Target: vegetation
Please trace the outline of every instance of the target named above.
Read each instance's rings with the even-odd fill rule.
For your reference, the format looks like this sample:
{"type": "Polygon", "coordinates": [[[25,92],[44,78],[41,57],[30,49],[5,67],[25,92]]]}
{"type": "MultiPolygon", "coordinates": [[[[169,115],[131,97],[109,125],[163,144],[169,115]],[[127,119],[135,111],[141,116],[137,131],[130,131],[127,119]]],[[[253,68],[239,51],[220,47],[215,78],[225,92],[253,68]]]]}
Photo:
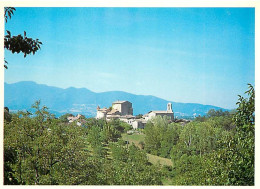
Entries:
{"type": "Polygon", "coordinates": [[[163,157],[171,157],[173,164],[173,168],[171,178],[173,185],[254,185],[254,123],[255,117],[254,113],[255,109],[255,94],[253,86],[249,84],[249,89],[246,93],[250,98],[244,98],[239,96],[237,112],[233,113],[211,110],[208,112],[207,116],[198,118],[184,126],[175,125],[174,123],[168,124],[166,117],[157,117],[145,126],[145,148],[146,152],[163,157]]]}
{"type": "Polygon", "coordinates": [[[255,92],[253,86],[249,85],[249,89],[246,93],[248,98],[240,96],[237,103],[238,107],[234,113],[210,110],[206,116],[197,118],[193,121],[184,125],[172,123],[165,117],[157,117],[147,123],[145,129],[132,134],[127,134],[130,128],[128,124],[117,120],[109,121],[83,117],[85,124],[77,127],[76,123],[67,123],[66,117],[70,114],[65,115],[57,119],[49,113],[46,107],[40,107],[39,100],[32,106],[36,111],[28,112],[9,113],[8,108],[5,108],[4,123],[4,184],[29,185],[35,184],[56,185],[163,185],[254,185],[255,106],[255,92]]]}
{"type": "MultiPolygon", "coordinates": [[[[27,38],[25,30],[23,36],[20,34],[16,36],[12,36],[10,31],[6,30],[7,35],[4,36],[4,48],[12,52],[13,53],[23,53],[25,58],[28,54],[32,54],[34,55],[40,48],[42,44],[43,43],[38,40],[40,39],[37,39],[27,38]]],[[[17,10],[13,7],[5,7],[4,9],[4,13],[5,21],[7,22],[11,18],[14,13],[15,10],[17,10]]],[[[5,63],[4,67],[7,69],[8,68],[6,64],[8,64],[8,63],[5,59],[5,63]]]]}
{"type": "Polygon", "coordinates": [[[147,159],[145,153],[135,146],[131,146],[127,148],[120,138],[122,133],[127,131],[129,127],[117,120],[109,122],[102,120],[87,119],[87,127],[78,126],[74,123],[64,123],[63,119],[57,119],[47,111],[46,107],[40,107],[40,103],[38,100],[33,106],[35,112],[19,112],[11,115],[11,121],[9,116],[5,116],[4,131],[4,184],[13,184],[30,185],[34,184],[55,185],[108,185],[112,184],[137,185],[161,185],[161,174],[156,166],[150,164],[147,159]]]}

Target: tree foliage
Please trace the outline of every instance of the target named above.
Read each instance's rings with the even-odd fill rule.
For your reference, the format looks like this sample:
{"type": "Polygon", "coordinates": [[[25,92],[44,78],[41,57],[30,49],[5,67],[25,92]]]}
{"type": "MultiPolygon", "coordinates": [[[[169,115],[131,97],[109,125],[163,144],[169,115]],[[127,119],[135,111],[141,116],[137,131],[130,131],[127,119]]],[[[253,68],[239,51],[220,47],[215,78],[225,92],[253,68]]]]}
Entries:
{"type": "Polygon", "coordinates": [[[158,171],[159,168],[150,164],[147,159],[146,154],[146,153],[134,145],[132,145],[128,148],[126,148],[121,144],[114,144],[112,148],[112,153],[113,161],[111,169],[113,170],[113,183],[117,185],[162,185],[161,178],[162,175],[160,171],[158,171]]]}
{"type": "Polygon", "coordinates": [[[11,18],[14,13],[14,11],[15,11],[17,10],[13,7],[5,7],[4,12],[5,21],[6,23],[8,19],[12,19],[11,18]]]}
{"type": "MultiPolygon", "coordinates": [[[[48,113],[47,108],[45,107],[40,108],[40,103],[36,102],[32,107],[35,108],[35,112],[19,112],[12,116],[12,121],[9,123],[5,123],[4,132],[4,150],[5,184],[81,184],[80,175],[87,174],[88,169],[82,169],[90,164],[86,161],[88,157],[88,152],[84,150],[85,145],[83,128],[81,128],[73,124],[69,125],[65,125],[48,113]]],[[[87,181],[85,177],[84,182],[87,181]]]]}
{"type": "Polygon", "coordinates": [[[146,133],[145,140],[145,146],[144,148],[147,153],[150,153],[154,155],[158,155],[164,157],[170,157],[170,153],[171,149],[176,143],[179,137],[180,126],[177,124],[173,123],[169,124],[169,119],[166,117],[157,116],[151,121],[146,124],[145,129],[145,135],[146,133]]]}
{"type": "MultiPolygon", "coordinates": [[[[28,55],[33,54],[33,55],[41,48],[42,42],[39,41],[39,39],[33,39],[26,36],[26,34],[25,30],[23,36],[20,34],[16,36],[12,36],[10,31],[6,30],[6,34],[7,33],[4,37],[4,48],[12,52],[13,53],[23,53],[25,58],[28,55]]],[[[4,10],[5,16],[4,14],[6,23],[12,16],[16,10],[14,7],[5,7],[5,12],[4,10]]],[[[8,63],[5,59],[5,63],[4,67],[7,69],[8,68],[6,64],[8,63]]]]}
{"type": "Polygon", "coordinates": [[[24,54],[24,57],[31,54],[32,52],[33,56],[40,48],[40,45],[42,45],[42,42],[38,41],[40,40],[38,39],[35,40],[26,36],[26,32],[24,30],[24,34],[23,36],[20,34],[16,36],[11,36],[11,32],[7,30],[6,29],[7,34],[4,39],[4,48],[5,48],[13,53],[17,53],[17,54],[21,52],[24,54]]]}
{"type": "MultiPolygon", "coordinates": [[[[217,152],[217,161],[221,163],[221,165],[227,168],[224,172],[227,178],[226,183],[228,185],[254,185],[254,172],[255,148],[255,92],[253,86],[249,84],[249,90],[245,92],[250,98],[245,98],[239,95],[239,98],[237,104],[238,106],[237,111],[233,118],[235,122],[236,127],[236,131],[234,136],[228,138],[224,138],[221,142],[223,149],[217,152]]],[[[222,177],[222,175],[218,175],[216,176],[222,177]]]]}

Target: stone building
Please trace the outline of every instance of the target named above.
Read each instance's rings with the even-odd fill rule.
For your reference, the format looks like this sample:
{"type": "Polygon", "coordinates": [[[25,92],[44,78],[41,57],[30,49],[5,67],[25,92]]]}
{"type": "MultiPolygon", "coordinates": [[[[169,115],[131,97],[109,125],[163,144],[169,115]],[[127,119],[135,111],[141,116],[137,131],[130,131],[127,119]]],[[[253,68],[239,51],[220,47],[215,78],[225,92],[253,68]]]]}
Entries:
{"type": "Polygon", "coordinates": [[[98,105],[97,110],[97,112],[96,119],[100,119],[105,118],[106,120],[106,116],[107,114],[110,110],[106,108],[102,108],[102,110],[98,105]]]}
{"type": "Polygon", "coordinates": [[[133,129],[144,129],[144,127],[147,122],[143,119],[136,119],[132,121],[131,126],[132,124],[133,129]]]}
{"type": "Polygon", "coordinates": [[[151,119],[156,116],[163,116],[161,117],[165,116],[169,117],[171,121],[174,121],[174,114],[172,110],[172,105],[173,104],[169,103],[167,105],[167,110],[165,111],[151,111],[144,115],[143,118],[147,121],[151,119]]]}
{"type": "Polygon", "coordinates": [[[133,112],[132,103],[128,101],[117,101],[112,103],[112,109],[103,108],[101,109],[98,105],[97,110],[97,114],[96,118],[98,119],[102,119],[102,118],[106,119],[119,118],[124,116],[128,116],[133,117],[133,112]]]}
{"type": "Polygon", "coordinates": [[[125,115],[133,115],[133,112],[132,103],[128,101],[115,101],[117,102],[113,102],[112,105],[112,110],[118,110],[122,116],[125,115]]]}

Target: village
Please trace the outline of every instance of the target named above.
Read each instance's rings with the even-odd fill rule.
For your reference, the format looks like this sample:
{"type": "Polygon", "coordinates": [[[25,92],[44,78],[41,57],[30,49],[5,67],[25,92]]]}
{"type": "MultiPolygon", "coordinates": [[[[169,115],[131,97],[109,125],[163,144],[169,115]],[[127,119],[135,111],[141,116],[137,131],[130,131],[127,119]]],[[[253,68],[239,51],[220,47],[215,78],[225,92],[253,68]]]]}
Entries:
{"type": "MultiPolygon", "coordinates": [[[[178,122],[183,124],[183,125],[189,122],[190,122],[190,120],[180,119],[174,118],[174,113],[172,107],[172,103],[168,103],[166,109],[167,110],[153,110],[143,115],[138,117],[133,115],[133,110],[132,103],[128,101],[118,101],[120,100],[113,102],[111,107],[109,108],[103,107],[105,108],[100,108],[100,106],[97,106],[96,120],[97,119],[104,119],[107,121],[118,119],[132,126],[133,129],[144,129],[145,126],[148,121],[157,116],[166,116],[168,117],[170,122],[178,122]]],[[[81,126],[82,122],[82,118],[81,120],[82,115],[78,114],[77,116],[71,116],[67,117],[69,123],[76,121],[77,125],[81,126]]]]}
{"type": "Polygon", "coordinates": [[[167,104],[167,110],[165,111],[151,111],[144,115],[140,118],[139,119],[134,116],[133,117],[133,112],[132,103],[128,101],[116,101],[112,103],[112,108],[110,109],[97,107],[97,112],[96,119],[105,119],[108,121],[112,119],[118,119],[122,121],[127,123],[133,127],[133,129],[143,129],[148,120],[150,120],[154,117],[159,115],[162,116],[168,116],[172,122],[173,120],[174,122],[174,114],[172,110],[172,104],[170,103],[167,104]]]}

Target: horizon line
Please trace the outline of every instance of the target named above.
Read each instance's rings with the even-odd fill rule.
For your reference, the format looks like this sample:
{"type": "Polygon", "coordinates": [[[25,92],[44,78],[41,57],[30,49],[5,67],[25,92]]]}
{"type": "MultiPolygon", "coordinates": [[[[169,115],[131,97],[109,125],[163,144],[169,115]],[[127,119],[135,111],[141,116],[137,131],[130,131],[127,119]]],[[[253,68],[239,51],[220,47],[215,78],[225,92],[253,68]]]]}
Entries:
{"type": "Polygon", "coordinates": [[[97,94],[111,92],[121,92],[130,94],[134,95],[143,96],[149,96],[158,98],[169,102],[181,104],[197,104],[205,106],[212,106],[223,109],[224,110],[229,110],[229,111],[237,108],[225,108],[218,106],[214,105],[206,104],[191,102],[176,102],[171,100],[163,99],[163,98],[152,95],[136,94],[129,92],[117,90],[111,91],[95,92],[85,87],[80,87],[80,88],[72,86],[65,88],[57,86],[48,85],[48,84],[39,83],[35,81],[30,81],[26,80],[28,81],[19,81],[11,83],[9,81],[9,83],[5,81],[4,80],[4,84],[15,84],[25,82],[29,82],[34,83],[38,85],[45,85],[45,86],[57,88],[65,90],[72,88],[77,89],[84,89],[97,94]]]}

